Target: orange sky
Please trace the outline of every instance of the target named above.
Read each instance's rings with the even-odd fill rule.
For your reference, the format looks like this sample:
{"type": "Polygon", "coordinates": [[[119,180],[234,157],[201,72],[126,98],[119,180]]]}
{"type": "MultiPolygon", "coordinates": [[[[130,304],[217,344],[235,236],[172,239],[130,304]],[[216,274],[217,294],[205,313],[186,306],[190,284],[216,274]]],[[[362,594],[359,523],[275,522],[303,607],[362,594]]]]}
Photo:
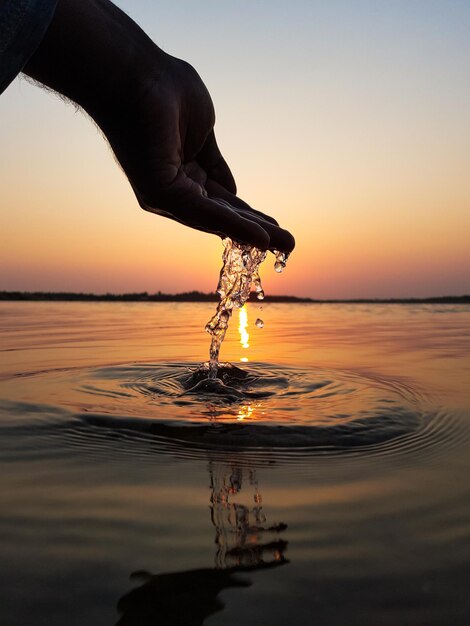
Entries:
{"type": "MultiPolygon", "coordinates": [[[[470,84],[469,4],[451,0],[447,3],[362,1],[325,3],[296,0],[285,5],[264,1],[257,3],[228,1],[222,8],[204,0],[195,16],[194,5],[123,0],[117,3],[135,17],[164,49],[193,63],[210,89],[217,111],[216,129],[220,146],[237,179],[240,194],[256,208],[272,214],[296,235],[297,247],[283,275],[274,274],[271,259],[262,272],[267,292],[325,297],[382,297],[470,293],[470,84]]],[[[213,290],[217,283],[222,245],[216,237],[190,230],[178,224],[142,211],[100,134],[85,117],[50,94],[17,79],[0,98],[0,268],[0,289],[95,291],[99,292],[213,290]]]]}

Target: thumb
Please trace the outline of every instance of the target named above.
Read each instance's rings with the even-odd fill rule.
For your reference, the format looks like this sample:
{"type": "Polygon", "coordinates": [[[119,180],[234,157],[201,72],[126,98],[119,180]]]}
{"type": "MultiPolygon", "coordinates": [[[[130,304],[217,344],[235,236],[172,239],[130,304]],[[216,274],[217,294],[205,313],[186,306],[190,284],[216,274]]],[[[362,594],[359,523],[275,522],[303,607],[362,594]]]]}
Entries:
{"type": "Polygon", "coordinates": [[[219,149],[216,140],[213,128],[203,147],[197,156],[196,159],[199,164],[205,171],[208,177],[216,182],[235,195],[237,190],[235,181],[231,171],[219,149]]]}

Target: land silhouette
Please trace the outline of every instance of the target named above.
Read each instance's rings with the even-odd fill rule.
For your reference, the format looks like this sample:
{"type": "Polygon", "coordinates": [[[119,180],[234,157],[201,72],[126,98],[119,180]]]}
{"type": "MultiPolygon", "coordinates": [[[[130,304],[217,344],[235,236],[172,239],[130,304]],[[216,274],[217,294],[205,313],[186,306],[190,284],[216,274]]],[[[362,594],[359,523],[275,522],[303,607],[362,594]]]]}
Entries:
{"type": "MultiPolygon", "coordinates": [[[[219,300],[219,295],[215,292],[206,293],[198,291],[194,291],[172,294],[159,291],[155,293],[142,292],[118,294],[107,293],[103,294],[76,292],[40,292],[18,291],[0,291],[0,301],[53,301],[140,302],[215,302],[219,300]]],[[[337,299],[316,299],[308,297],[300,297],[288,295],[267,295],[264,302],[281,303],[303,303],[318,304],[327,303],[402,304],[470,304],[470,295],[456,295],[419,298],[359,298],[337,299]]],[[[256,300],[256,296],[253,292],[250,297],[251,301],[256,300]]]]}

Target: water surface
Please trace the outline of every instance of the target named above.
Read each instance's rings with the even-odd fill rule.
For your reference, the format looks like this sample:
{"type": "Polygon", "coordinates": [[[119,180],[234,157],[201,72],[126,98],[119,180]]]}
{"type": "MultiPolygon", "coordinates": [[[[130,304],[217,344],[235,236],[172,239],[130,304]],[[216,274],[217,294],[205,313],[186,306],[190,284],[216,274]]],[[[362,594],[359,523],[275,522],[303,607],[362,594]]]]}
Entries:
{"type": "Polygon", "coordinates": [[[197,367],[208,352],[208,337],[203,330],[213,304],[5,303],[0,304],[0,486],[2,507],[0,515],[0,621],[2,625],[204,624],[210,625],[309,624],[467,624],[470,607],[466,583],[470,578],[470,384],[470,307],[445,305],[265,305],[248,304],[250,348],[242,348],[234,319],[222,349],[222,358],[237,367],[222,367],[220,387],[207,387],[197,367]],[[253,324],[258,316],[266,322],[262,330],[253,324]]]}

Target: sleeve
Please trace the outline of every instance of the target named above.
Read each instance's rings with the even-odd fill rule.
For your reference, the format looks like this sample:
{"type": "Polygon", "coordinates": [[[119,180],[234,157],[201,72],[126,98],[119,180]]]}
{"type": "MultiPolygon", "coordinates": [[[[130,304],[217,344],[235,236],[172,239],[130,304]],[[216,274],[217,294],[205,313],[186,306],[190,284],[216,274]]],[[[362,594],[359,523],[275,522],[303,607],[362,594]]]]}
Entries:
{"type": "Polygon", "coordinates": [[[0,0],[0,94],[5,90],[26,64],[41,42],[53,17],[58,0],[0,0]]]}

